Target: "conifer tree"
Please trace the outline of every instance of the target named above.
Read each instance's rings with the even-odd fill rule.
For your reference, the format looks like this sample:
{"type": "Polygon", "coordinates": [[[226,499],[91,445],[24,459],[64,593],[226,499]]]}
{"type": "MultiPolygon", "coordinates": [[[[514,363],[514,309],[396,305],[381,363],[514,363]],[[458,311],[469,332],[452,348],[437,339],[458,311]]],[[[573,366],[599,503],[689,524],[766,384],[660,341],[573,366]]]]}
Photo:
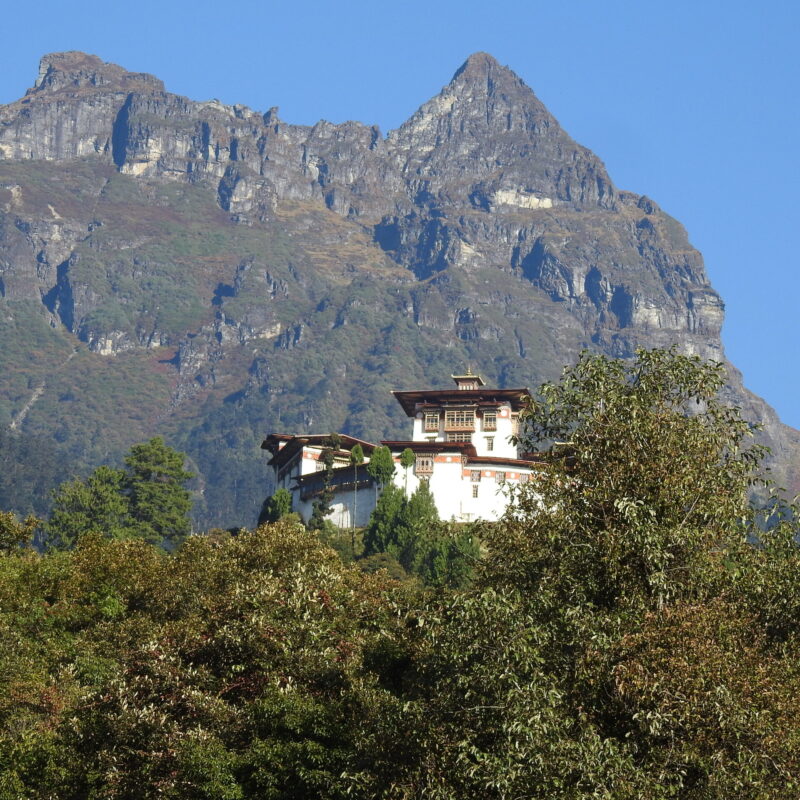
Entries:
{"type": "Polygon", "coordinates": [[[367,472],[372,477],[376,484],[376,503],[377,501],[378,489],[387,486],[391,480],[395,472],[395,465],[393,457],[388,447],[384,446],[375,448],[367,465],[367,472]]]}
{"type": "MultiPolygon", "coordinates": [[[[132,524],[129,499],[125,493],[126,475],[124,470],[101,465],[85,480],[75,479],[64,483],[55,491],[53,509],[45,528],[45,539],[50,546],[67,547],[74,545],[80,535],[92,531],[113,539],[119,539],[137,535],[137,531],[132,524]]],[[[145,533],[144,538],[150,537],[145,533]]]]}
{"type": "Polygon", "coordinates": [[[351,544],[353,556],[355,556],[355,529],[357,513],[358,477],[358,467],[364,463],[364,456],[363,449],[360,444],[356,444],[351,450],[350,455],[350,462],[353,466],[354,470],[354,484],[353,513],[351,523],[351,544]]]}
{"type": "Polygon", "coordinates": [[[124,483],[125,493],[129,502],[129,513],[132,525],[137,529],[137,533],[150,541],[176,543],[191,531],[189,515],[191,508],[191,496],[184,484],[195,476],[184,469],[185,455],[166,445],[161,437],[155,437],[149,441],[133,446],[125,460],[126,469],[124,483]]]}
{"type": "Polygon", "coordinates": [[[0,511],[0,553],[14,550],[30,542],[40,521],[31,515],[22,522],[18,521],[13,513],[0,511]]]}
{"type": "Polygon", "coordinates": [[[331,485],[335,460],[335,454],[341,446],[341,437],[337,434],[330,434],[328,438],[328,445],[321,452],[320,459],[324,465],[323,487],[312,503],[312,514],[307,526],[311,530],[324,530],[328,518],[332,510],[331,505],[334,494],[331,485]]]}
{"type": "Polygon", "coordinates": [[[292,512],[292,497],[290,492],[286,489],[282,487],[276,490],[275,493],[264,501],[258,520],[259,525],[270,522],[275,522],[292,512]]]}
{"type": "Polygon", "coordinates": [[[126,469],[117,469],[107,466],[98,467],[86,480],[75,479],[64,483],[54,492],[54,509],[44,527],[46,543],[56,547],[71,547],[82,534],[92,531],[113,539],[139,537],[155,544],[175,544],[190,531],[191,496],[184,484],[194,476],[183,467],[185,456],[166,445],[160,436],[149,441],[134,445],[125,460],[126,469]]]}
{"type": "Polygon", "coordinates": [[[407,499],[408,497],[408,469],[415,464],[415,453],[409,448],[405,448],[402,452],[400,458],[400,463],[404,470],[404,494],[407,499]]]}
{"type": "Polygon", "coordinates": [[[397,518],[393,544],[396,556],[402,565],[409,571],[413,571],[419,559],[424,541],[433,537],[439,518],[438,511],[428,481],[422,480],[416,490],[404,504],[397,518]]]}
{"type": "Polygon", "coordinates": [[[384,488],[372,513],[369,524],[364,535],[364,555],[368,556],[379,552],[391,552],[390,548],[396,545],[397,522],[405,502],[402,490],[390,483],[384,488]]]}

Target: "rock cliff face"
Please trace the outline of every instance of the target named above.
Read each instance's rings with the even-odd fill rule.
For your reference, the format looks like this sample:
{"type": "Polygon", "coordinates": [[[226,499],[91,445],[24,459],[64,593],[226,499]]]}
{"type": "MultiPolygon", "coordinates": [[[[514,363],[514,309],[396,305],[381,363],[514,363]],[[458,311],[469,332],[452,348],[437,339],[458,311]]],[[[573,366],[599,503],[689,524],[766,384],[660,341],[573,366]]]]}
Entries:
{"type": "MultiPolygon", "coordinates": [[[[724,308],[684,230],[649,198],[616,189],[599,158],[573,141],[521,80],[487,54],[472,55],[443,90],[385,138],[374,125],[318,123],[312,127],[284,124],[275,108],[263,113],[214,101],[197,102],[166,92],[162,82],[78,52],[44,56],[34,88],[0,111],[0,320],[6,344],[0,388],[0,423],[33,435],[52,435],[79,461],[96,464],[141,437],[163,432],[190,452],[201,475],[199,517],[203,523],[249,523],[265,489],[256,443],[271,428],[333,429],[371,437],[400,434],[405,426],[386,390],[441,384],[458,364],[476,364],[490,381],[532,385],[553,377],[585,347],[627,358],[636,348],[673,345],[707,358],[724,359],[720,336],[724,308]]],[[[793,484],[800,455],[798,433],[780,424],[772,409],[743,389],[739,373],[731,370],[730,398],[763,423],[784,477],[793,484]]]]}

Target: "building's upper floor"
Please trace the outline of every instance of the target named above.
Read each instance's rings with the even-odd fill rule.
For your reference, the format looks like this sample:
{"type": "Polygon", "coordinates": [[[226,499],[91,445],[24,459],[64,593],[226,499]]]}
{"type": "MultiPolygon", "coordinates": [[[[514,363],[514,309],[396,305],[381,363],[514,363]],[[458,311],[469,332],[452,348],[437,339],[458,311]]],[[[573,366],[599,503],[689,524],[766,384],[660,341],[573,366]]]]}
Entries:
{"type": "Polygon", "coordinates": [[[489,456],[503,458],[518,458],[518,449],[513,439],[518,433],[520,411],[524,408],[526,397],[530,394],[528,389],[492,389],[485,387],[483,380],[468,369],[466,375],[452,375],[456,388],[439,390],[399,391],[392,392],[406,413],[413,421],[412,440],[416,442],[447,442],[472,444],[478,456],[489,456]]]}

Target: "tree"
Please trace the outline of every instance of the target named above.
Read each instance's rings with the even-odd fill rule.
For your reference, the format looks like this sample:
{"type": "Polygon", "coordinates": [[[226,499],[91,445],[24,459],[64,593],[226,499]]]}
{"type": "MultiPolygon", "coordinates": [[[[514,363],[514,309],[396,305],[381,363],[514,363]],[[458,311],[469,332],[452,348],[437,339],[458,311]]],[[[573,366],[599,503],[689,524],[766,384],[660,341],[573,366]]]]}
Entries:
{"type": "Polygon", "coordinates": [[[402,489],[391,483],[385,486],[371,515],[369,523],[364,534],[364,555],[369,556],[376,553],[385,552],[390,552],[390,548],[396,544],[397,523],[405,501],[402,489]]]}
{"type": "Polygon", "coordinates": [[[435,536],[439,521],[438,511],[427,481],[422,480],[416,490],[403,505],[397,517],[389,552],[393,553],[408,571],[414,571],[417,565],[424,547],[423,543],[435,536]]]}
{"type": "Polygon", "coordinates": [[[259,525],[270,522],[275,522],[291,513],[292,509],[292,495],[287,489],[280,487],[268,498],[264,502],[258,520],[259,525]]]}
{"type": "Polygon", "coordinates": [[[364,456],[363,449],[360,444],[355,444],[351,450],[350,455],[350,462],[354,470],[354,484],[353,513],[351,523],[351,546],[353,558],[355,556],[355,529],[357,513],[358,477],[358,467],[364,463],[364,456]]]}
{"type": "Polygon", "coordinates": [[[24,545],[28,544],[32,539],[35,531],[39,524],[39,520],[32,516],[27,517],[23,522],[18,521],[13,513],[0,511],[0,553],[13,551],[24,545]]]}
{"type": "Polygon", "coordinates": [[[760,480],[757,471],[764,448],[749,443],[753,428],[717,397],[725,378],[722,366],[670,351],[639,351],[630,363],[587,354],[555,384],[546,384],[523,417],[523,439],[528,448],[558,442],[532,481],[521,487],[503,520],[480,531],[488,554],[478,562],[475,587],[419,614],[427,620],[441,611],[441,624],[425,626],[415,686],[425,697],[418,733],[409,734],[409,749],[427,752],[425,766],[407,779],[417,796],[590,798],[667,798],[781,797],[789,784],[796,795],[800,728],[796,723],[800,637],[797,543],[788,533],[761,532],[754,525],[747,491],[760,480]]]}
{"type": "Polygon", "coordinates": [[[524,445],[532,450],[543,442],[560,441],[549,464],[524,491],[502,527],[504,537],[496,542],[491,567],[501,574],[547,575],[548,586],[567,598],[600,607],[653,608],[694,590],[713,553],[740,542],[743,517],[751,516],[747,496],[765,449],[752,443],[753,427],[717,397],[726,379],[723,365],[665,350],[639,351],[631,363],[585,353],[557,384],[544,384],[537,399],[521,416],[524,445]]]}
{"type": "Polygon", "coordinates": [[[324,465],[323,488],[317,495],[312,504],[312,514],[308,523],[308,529],[321,531],[325,529],[328,517],[332,510],[331,505],[334,495],[331,485],[335,460],[335,455],[341,445],[341,437],[337,434],[330,434],[327,441],[327,446],[320,452],[320,459],[324,465]]]}
{"type": "Polygon", "coordinates": [[[381,446],[374,449],[366,468],[368,473],[373,479],[376,485],[376,502],[379,488],[382,489],[389,484],[396,470],[394,459],[388,447],[381,446]]]}
{"type": "Polygon", "coordinates": [[[415,464],[415,453],[409,448],[405,448],[402,452],[400,458],[400,463],[404,470],[404,494],[407,499],[408,496],[408,469],[415,464]]]}
{"type": "Polygon", "coordinates": [[[93,531],[112,539],[139,537],[156,544],[168,543],[173,546],[190,531],[191,496],[183,484],[194,476],[183,468],[184,455],[167,446],[160,437],[133,446],[125,460],[126,469],[99,466],[86,480],[75,479],[64,483],[55,491],[53,511],[45,527],[46,541],[58,547],[72,547],[81,535],[93,531]]]}
{"type": "Polygon", "coordinates": [[[45,528],[45,539],[49,545],[62,548],[73,546],[81,534],[94,531],[113,539],[119,539],[137,535],[130,514],[130,503],[126,491],[126,474],[123,470],[101,465],[86,480],[74,479],[64,483],[54,491],[53,509],[45,528]]]}
{"type": "Polygon", "coordinates": [[[161,437],[155,437],[147,442],[133,446],[125,460],[126,469],[124,491],[128,499],[130,517],[139,535],[155,543],[169,542],[172,546],[191,531],[189,515],[191,508],[191,496],[185,485],[194,475],[184,469],[185,455],[167,446],[161,437]]]}

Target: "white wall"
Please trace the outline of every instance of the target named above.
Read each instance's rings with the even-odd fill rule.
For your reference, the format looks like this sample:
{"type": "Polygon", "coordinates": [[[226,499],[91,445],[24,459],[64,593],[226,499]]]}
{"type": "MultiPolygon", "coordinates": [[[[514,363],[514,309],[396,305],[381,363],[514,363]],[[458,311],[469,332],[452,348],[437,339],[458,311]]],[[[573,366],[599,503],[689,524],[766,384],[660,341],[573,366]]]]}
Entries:
{"type": "MultiPolygon", "coordinates": [[[[497,408],[496,423],[496,430],[492,431],[484,430],[482,415],[476,415],[475,426],[471,436],[471,442],[475,448],[478,455],[487,455],[505,458],[517,458],[517,447],[508,441],[512,435],[512,410],[510,404],[503,404],[497,408]],[[490,452],[487,446],[487,440],[490,436],[493,440],[493,448],[490,452]]],[[[443,411],[440,417],[440,423],[438,433],[424,431],[424,413],[419,412],[412,421],[412,441],[426,441],[435,435],[438,442],[446,441],[444,429],[443,411]]]]}

